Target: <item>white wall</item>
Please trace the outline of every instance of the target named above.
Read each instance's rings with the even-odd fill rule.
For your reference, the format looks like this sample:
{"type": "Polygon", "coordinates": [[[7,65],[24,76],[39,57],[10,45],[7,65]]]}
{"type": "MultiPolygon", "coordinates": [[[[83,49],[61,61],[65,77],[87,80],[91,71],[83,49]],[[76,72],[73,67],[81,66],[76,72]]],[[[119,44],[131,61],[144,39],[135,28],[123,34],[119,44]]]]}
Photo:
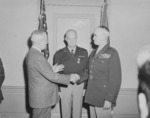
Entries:
{"type": "Polygon", "coordinates": [[[111,0],[111,6],[110,11],[111,9],[110,17],[110,21],[111,39],[111,43],[119,52],[121,58],[122,70],[122,75],[123,79],[122,84],[122,88],[137,88],[138,83],[137,78],[137,77],[136,56],[140,48],[144,45],[148,43],[150,43],[150,1],[148,0],[111,0]]]}
{"type": "Polygon", "coordinates": [[[6,86],[24,86],[24,82],[23,65],[24,58],[28,50],[27,41],[30,35],[33,30],[37,29],[38,25],[39,6],[39,1],[37,0],[0,0],[0,56],[2,59],[4,65],[6,77],[4,82],[3,85],[6,86]]]}

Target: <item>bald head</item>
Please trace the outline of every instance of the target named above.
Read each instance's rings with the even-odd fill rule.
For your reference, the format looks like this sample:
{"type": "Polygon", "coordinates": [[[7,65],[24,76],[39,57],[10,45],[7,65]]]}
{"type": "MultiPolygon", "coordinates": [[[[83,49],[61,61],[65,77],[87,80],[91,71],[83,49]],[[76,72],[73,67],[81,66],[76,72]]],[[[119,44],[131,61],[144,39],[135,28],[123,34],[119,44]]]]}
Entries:
{"type": "Polygon", "coordinates": [[[96,45],[101,46],[99,45],[103,46],[107,44],[108,42],[109,44],[109,30],[105,27],[97,27],[94,32],[94,35],[93,40],[95,44],[96,45]]]}
{"type": "Polygon", "coordinates": [[[99,34],[101,34],[107,38],[108,36],[109,38],[109,29],[105,27],[101,26],[102,27],[97,27],[95,31],[96,32],[99,34]]]}
{"type": "Polygon", "coordinates": [[[67,29],[65,36],[65,40],[66,40],[69,47],[71,48],[76,46],[77,40],[77,32],[73,29],[69,29],[68,31],[67,29]]]}
{"type": "Polygon", "coordinates": [[[74,29],[70,29],[66,31],[66,38],[71,38],[69,37],[77,38],[77,33],[74,29]]]}
{"type": "Polygon", "coordinates": [[[31,35],[31,39],[32,43],[38,43],[41,39],[42,41],[42,37],[46,35],[46,32],[41,30],[37,30],[33,31],[31,35]]]}

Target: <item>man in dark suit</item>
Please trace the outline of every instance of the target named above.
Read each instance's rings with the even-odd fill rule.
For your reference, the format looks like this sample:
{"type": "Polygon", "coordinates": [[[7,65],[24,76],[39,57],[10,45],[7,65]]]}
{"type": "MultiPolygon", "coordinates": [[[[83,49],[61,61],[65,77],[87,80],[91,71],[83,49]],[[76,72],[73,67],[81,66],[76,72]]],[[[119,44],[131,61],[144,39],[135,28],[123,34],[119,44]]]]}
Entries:
{"type": "Polygon", "coordinates": [[[29,51],[26,57],[26,61],[28,77],[29,95],[29,103],[30,105],[33,109],[33,113],[32,118],[51,118],[51,106],[55,105],[59,101],[58,90],[58,86],[54,83],[58,83],[62,84],[67,85],[71,82],[70,81],[74,83],[77,79],[79,79],[77,75],[71,74],[73,75],[61,75],[55,72],[57,72],[63,69],[63,67],[61,66],[55,66],[54,72],[53,70],[53,69],[41,52],[42,50],[46,48],[46,45],[48,41],[47,36],[47,35],[44,31],[36,30],[31,35],[32,46],[29,51]]]}
{"type": "MultiPolygon", "coordinates": [[[[86,67],[88,60],[88,51],[83,48],[79,47],[76,45],[77,41],[77,33],[75,30],[71,29],[68,29],[65,35],[65,40],[67,44],[67,46],[59,50],[55,53],[54,60],[54,64],[63,64],[64,66],[64,70],[60,72],[64,74],[70,74],[74,73],[79,75],[81,80],[82,80],[84,76],[86,79],[86,72],[85,74],[86,67]]],[[[80,81],[80,83],[78,80],[78,84],[70,84],[67,86],[62,86],[60,87],[61,91],[61,97],[62,117],[65,118],[71,118],[71,113],[73,117],[74,118],[81,118],[82,116],[82,109],[83,91],[84,83],[80,81]]]]}
{"type": "Polygon", "coordinates": [[[90,55],[89,60],[89,76],[86,93],[85,96],[85,102],[89,104],[90,106],[90,110],[91,118],[110,118],[111,116],[111,112],[112,108],[116,105],[116,100],[120,89],[121,81],[121,68],[119,56],[117,51],[115,50],[117,49],[112,48],[109,43],[109,30],[105,27],[98,27],[94,32],[94,38],[93,36],[94,44],[99,46],[98,47],[98,48],[93,50],[90,55]]]}
{"type": "Polygon", "coordinates": [[[3,99],[4,99],[3,96],[1,88],[3,82],[5,77],[5,74],[3,64],[1,58],[0,59],[0,104],[3,99]]]}

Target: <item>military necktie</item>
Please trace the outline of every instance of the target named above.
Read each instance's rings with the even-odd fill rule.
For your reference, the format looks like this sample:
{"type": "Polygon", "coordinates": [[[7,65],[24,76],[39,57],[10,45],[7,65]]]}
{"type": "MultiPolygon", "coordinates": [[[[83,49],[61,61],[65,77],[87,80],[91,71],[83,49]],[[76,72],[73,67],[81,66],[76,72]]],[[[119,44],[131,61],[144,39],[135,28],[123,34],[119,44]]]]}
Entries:
{"type": "Polygon", "coordinates": [[[74,50],[71,50],[71,54],[74,55],[74,50]]]}

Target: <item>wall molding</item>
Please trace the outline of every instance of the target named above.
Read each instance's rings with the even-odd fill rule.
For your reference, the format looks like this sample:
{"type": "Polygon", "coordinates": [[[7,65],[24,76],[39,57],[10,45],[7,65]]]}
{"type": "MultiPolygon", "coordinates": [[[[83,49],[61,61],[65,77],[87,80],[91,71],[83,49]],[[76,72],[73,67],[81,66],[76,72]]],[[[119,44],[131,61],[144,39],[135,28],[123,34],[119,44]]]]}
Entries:
{"type": "MultiPolygon", "coordinates": [[[[2,91],[5,92],[10,92],[10,91],[14,92],[14,91],[18,93],[20,93],[21,91],[21,93],[25,91],[25,86],[2,86],[2,91]]],[[[124,94],[131,95],[137,95],[137,88],[121,88],[119,94],[122,95],[126,95],[124,94]]]]}
{"type": "Polygon", "coordinates": [[[140,116],[136,114],[120,114],[116,115],[117,114],[113,115],[113,118],[140,118],[140,116]]]}
{"type": "Polygon", "coordinates": [[[137,95],[137,88],[121,88],[119,94],[120,95],[137,95]]]}
{"type": "Polygon", "coordinates": [[[45,4],[48,6],[69,6],[84,7],[99,7],[103,5],[104,4],[104,0],[45,0],[45,4]]]}
{"type": "MultiPolygon", "coordinates": [[[[4,99],[0,105],[0,118],[29,118],[30,115],[29,114],[27,109],[26,100],[26,93],[25,95],[26,88],[23,86],[4,86],[3,85],[2,90],[4,97],[4,99]]],[[[140,118],[139,115],[137,105],[137,98],[136,100],[137,93],[137,89],[135,88],[121,88],[121,90],[120,90],[117,102],[117,106],[114,109],[114,111],[113,118],[140,118]]],[[[60,118],[59,105],[58,103],[55,108],[52,111],[52,117],[55,118],[60,118]]],[[[87,109],[85,108],[83,108],[82,114],[82,118],[88,118],[87,115],[87,109]]]]}

